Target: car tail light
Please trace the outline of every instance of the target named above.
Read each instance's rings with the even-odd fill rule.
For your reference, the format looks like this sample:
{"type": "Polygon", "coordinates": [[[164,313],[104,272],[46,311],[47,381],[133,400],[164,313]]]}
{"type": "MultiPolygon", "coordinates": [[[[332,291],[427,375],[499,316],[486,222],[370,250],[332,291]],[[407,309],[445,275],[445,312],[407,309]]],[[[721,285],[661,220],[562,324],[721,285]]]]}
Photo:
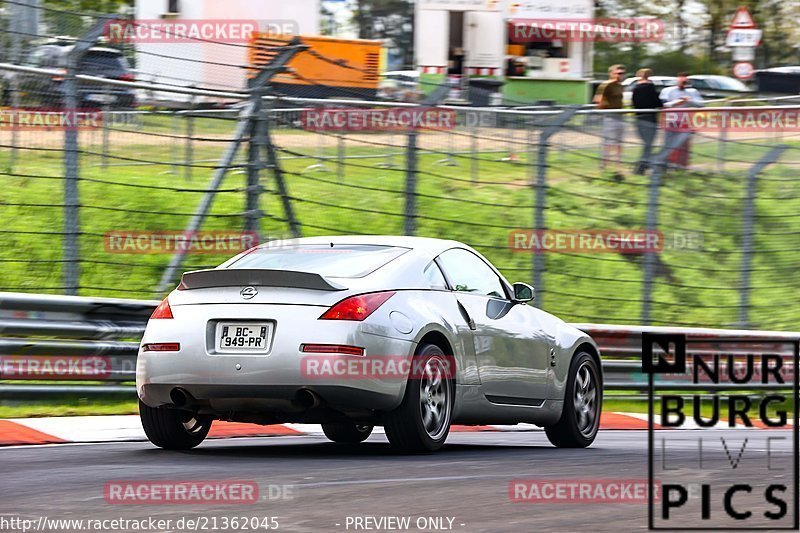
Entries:
{"type": "Polygon", "coordinates": [[[364,348],[355,346],[345,345],[321,344],[303,344],[301,348],[302,352],[307,353],[334,354],[338,354],[360,356],[364,356],[364,348]]]}
{"type": "Polygon", "coordinates": [[[365,294],[349,297],[335,304],[322,315],[318,318],[326,320],[339,320],[362,321],[370,315],[391,297],[396,293],[393,291],[385,291],[365,294]]]}
{"type": "Polygon", "coordinates": [[[143,345],[143,351],[164,352],[175,352],[180,351],[180,344],[172,342],[173,343],[149,343],[143,345]]]}
{"type": "Polygon", "coordinates": [[[136,81],[135,76],[134,74],[130,73],[123,73],[125,74],[120,75],[118,79],[122,81],[132,82],[136,81]]]}
{"type": "Polygon", "coordinates": [[[169,303],[166,297],[157,307],[151,315],[150,319],[173,319],[173,317],[169,303]]]}
{"type": "Polygon", "coordinates": [[[64,81],[67,72],[66,69],[57,69],[58,74],[55,74],[51,76],[52,81],[64,81]]]}

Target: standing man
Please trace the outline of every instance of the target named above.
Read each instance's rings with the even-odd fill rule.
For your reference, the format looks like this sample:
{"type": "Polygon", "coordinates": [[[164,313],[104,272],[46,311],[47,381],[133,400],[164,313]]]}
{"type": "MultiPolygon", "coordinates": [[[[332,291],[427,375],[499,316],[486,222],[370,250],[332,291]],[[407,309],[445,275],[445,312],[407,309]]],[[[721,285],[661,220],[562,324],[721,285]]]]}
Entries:
{"type": "MultiPolygon", "coordinates": [[[[672,109],[679,108],[701,107],[704,105],[702,97],[698,91],[690,87],[687,73],[683,72],[678,74],[676,86],[668,87],[664,88],[660,94],[660,98],[663,103],[664,108],[672,109]]],[[[669,154],[668,160],[672,165],[685,169],[688,168],[690,144],[690,139],[688,139],[669,154]]],[[[676,136],[687,130],[668,126],[670,122],[682,123],[682,121],[673,121],[667,120],[667,126],[665,126],[665,136],[664,143],[667,147],[676,136]]]]}
{"type": "MultiPolygon", "coordinates": [[[[603,152],[601,162],[601,169],[605,170],[609,161],[614,161],[614,178],[621,181],[624,177],[620,171],[623,138],[624,132],[624,116],[620,113],[604,113],[602,137],[603,152]]],[[[609,79],[599,86],[593,100],[598,109],[622,109],[623,97],[623,87],[621,83],[626,71],[624,66],[616,63],[609,68],[609,79]]]]}
{"type": "MultiPolygon", "coordinates": [[[[636,174],[643,175],[648,168],[652,153],[652,149],[657,130],[658,113],[654,111],[636,113],[636,126],[643,145],[641,156],[634,170],[636,174]]],[[[636,76],[639,78],[632,91],[632,104],[635,109],[656,109],[664,107],[653,82],[649,79],[652,74],[652,69],[644,68],[637,71],[636,76]]]]}

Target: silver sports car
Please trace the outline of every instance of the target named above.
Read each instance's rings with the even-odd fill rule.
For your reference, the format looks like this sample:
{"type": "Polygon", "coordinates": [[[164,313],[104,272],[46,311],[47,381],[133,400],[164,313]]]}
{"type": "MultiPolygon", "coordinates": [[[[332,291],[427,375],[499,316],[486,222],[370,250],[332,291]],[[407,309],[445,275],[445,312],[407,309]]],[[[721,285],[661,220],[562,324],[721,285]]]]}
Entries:
{"type": "Polygon", "coordinates": [[[602,375],[598,348],[588,335],[528,303],[534,299],[534,289],[525,283],[510,284],[481,254],[460,242],[426,238],[370,236],[309,237],[282,243],[268,243],[239,254],[216,268],[184,273],[180,285],[157,307],[148,323],[138,354],[137,385],[143,427],[152,444],[169,449],[188,449],[202,442],[215,419],[268,424],[291,422],[319,423],[332,441],[355,444],[367,438],[375,425],[383,426],[391,444],[406,452],[434,451],[445,443],[451,424],[471,425],[531,423],[544,427],[550,442],[561,447],[587,447],[597,435],[602,401],[602,375]]]}

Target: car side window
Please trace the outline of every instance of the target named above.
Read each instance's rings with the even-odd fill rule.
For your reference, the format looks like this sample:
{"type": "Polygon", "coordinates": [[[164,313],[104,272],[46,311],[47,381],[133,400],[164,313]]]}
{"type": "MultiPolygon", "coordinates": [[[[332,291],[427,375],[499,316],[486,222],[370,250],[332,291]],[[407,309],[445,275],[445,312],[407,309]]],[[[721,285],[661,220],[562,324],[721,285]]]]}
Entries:
{"type": "Polygon", "coordinates": [[[430,289],[447,290],[447,283],[438,265],[433,261],[424,269],[424,275],[430,289]]]}
{"type": "Polygon", "coordinates": [[[442,253],[439,257],[440,264],[446,273],[454,289],[459,292],[466,292],[500,298],[506,298],[505,291],[499,277],[483,260],[471,252],[463,249],[455,248],[442,253]]]}

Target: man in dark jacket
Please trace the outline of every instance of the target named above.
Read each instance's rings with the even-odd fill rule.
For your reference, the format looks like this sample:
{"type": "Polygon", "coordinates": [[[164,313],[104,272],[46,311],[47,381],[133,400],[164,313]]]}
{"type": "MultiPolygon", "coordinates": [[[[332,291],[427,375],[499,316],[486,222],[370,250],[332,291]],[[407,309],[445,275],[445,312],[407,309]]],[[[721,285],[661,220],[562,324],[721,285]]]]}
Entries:
{"type": "MultiPolygon", "coordinates": [[[[658,113],[651,111],[636,113],[636,126],[643,145],[643,150],[634,172],[643,175],[649,166],[652,150],[658,127],[658,113]]],[[[639,79],[634,86],[632,94],[632,101],[634,109],[654,109],[664,107],[659,94],[651,80],[652,70],[648,68],[639,69],[636,74],[639,79]]]]}

